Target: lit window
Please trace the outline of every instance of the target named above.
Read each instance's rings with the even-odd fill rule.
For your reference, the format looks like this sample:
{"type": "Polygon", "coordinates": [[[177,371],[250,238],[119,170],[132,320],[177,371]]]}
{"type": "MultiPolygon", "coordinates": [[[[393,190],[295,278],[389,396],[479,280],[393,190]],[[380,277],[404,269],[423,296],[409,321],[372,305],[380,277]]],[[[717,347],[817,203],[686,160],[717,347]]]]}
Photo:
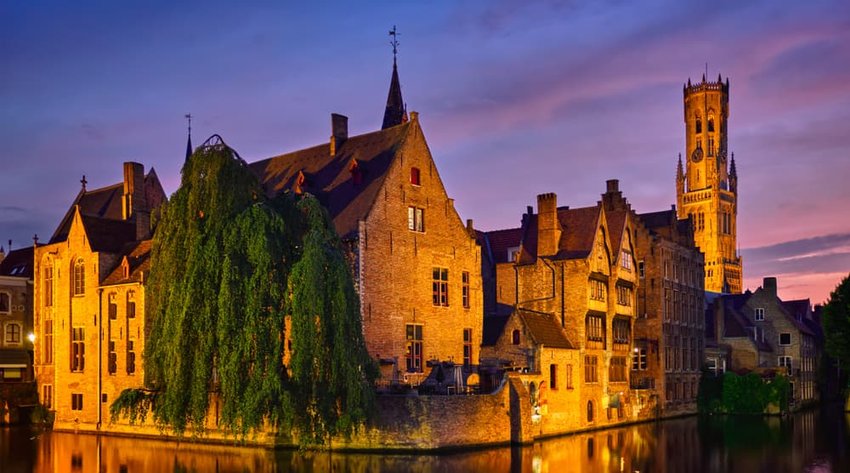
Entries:
{"type": "Polygon", "coordinates": [[[623,250],[622,252],[621,265],[624,269],[629,270],[631,270],[632,266],[632,255],[627,250],[623,250]]]}
{"type": "Polygon", "coordinates": [[[419,232],[424,232],[424,209],[419,208],[410,206],[412,207],[408,207],[408,224],[409,230],[419,232]]]}
{"type": "Polygon", "coordinates": [[[421,185],[420,180],[420,171],[417,167],[413,167],[411,168],[410,177],[410,181],[412,185],[416,185],[417,186],[421,185]]]}
{"type": "Polygon", "coordinates": [[[85,295],[85,271],[84,262],[82,259],[78,259],[75,263],[73,269],[73,296],[85,295]]]}
{"type": "Polygon", "coordinates": [[[433,268],[432,281],[433,305],[438,306],[448,307],[449,303],[448,294],[448,269],[444,268],[433,268]]]}
{"type": "Polygon", "coordinates": [[[634,348],[632,370],[647,370],[647,351],[645,347],[640,348],[634,348]]]}
{"type": "Polygon", "coordinates": [[[14,323],[10,323],[6,324],[5,339],[6,343],[13,344],[21,344],[21,325],[14,323]]]}
{"type": "Polygon", "coordinates": [[[463,307],[467,309],[470,308],[470,276],[469,272],[465,271],[462,274],[462,299],[463,307]]]}
{"type": "Polygon", "coordinates": [[[423,372],[423,363],[422,365],[423,355],[423,342],[422,325],[408,324],[406,327],[406,368],[407,372],[423,372]]]}

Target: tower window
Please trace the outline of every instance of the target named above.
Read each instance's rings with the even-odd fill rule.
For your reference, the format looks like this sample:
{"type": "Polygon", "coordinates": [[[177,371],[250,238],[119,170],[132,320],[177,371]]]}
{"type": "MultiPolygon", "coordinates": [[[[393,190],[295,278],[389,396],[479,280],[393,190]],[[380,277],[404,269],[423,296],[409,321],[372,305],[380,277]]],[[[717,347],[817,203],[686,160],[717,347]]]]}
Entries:
{"type": "Polygon", "coordinates": [[[709,118],[708,123],[708,132],[714,132],[715,130],[714,124],[714,120],[713,118],[709,118]]]}
{"type": "Polygon", "coordinates": [[[701,119],[697,118],[695,122],[695,133],[702,133],[702,124],[701,119]]]}

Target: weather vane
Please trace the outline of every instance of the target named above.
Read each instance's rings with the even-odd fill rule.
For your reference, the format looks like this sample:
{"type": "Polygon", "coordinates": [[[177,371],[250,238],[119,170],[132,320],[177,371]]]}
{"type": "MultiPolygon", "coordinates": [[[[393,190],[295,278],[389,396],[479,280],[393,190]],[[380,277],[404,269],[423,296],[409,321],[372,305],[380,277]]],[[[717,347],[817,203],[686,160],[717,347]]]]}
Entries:
{"type": "Polygon", "coordinates": [[[393,47],[394,63],[396,62],[397,52],[397,47],[398,47],[400,43],[398,42],[397,37],[401,34],[397,32],[397,29],[395,25],[394,25],[392,30],[389,31],[389,35],[393,37],[392,42],[391,40],[390,45],[393,47]]]}

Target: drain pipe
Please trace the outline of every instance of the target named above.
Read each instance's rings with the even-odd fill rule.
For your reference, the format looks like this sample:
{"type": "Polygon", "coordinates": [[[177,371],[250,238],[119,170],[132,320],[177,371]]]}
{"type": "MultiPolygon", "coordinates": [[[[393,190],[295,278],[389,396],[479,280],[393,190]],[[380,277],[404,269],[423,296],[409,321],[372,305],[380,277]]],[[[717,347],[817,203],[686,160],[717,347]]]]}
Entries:
{"type": "Polygon", "coordinates": [[[97,318],[98,330],[98,367],[97,371],[98,375],[98,390],[97,403],[98,411],[97,430],[100,431],[102,423],[102,409],[103,411],[102,392],[103,388],[102,383],[102,341],[103,337],[102,318],[102,299],[103,289],[98,287],[98,314],[97,318]]]}

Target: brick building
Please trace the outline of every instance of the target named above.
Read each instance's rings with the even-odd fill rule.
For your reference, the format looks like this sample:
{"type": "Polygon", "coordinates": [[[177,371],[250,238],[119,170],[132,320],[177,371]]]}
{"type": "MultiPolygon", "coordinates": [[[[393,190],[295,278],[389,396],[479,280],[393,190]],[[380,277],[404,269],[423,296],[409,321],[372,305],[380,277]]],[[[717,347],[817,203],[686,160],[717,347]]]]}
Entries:
{"type": "Polygon", "coordinates": [[[55,427],[60,429],[77,428],[99,428],[108,417],[109,403],[125,388],[142,386],[143,382],[141,355],[144,342],[144,276],[148,269],[150,216],[167,198],[153,169],[145,175],[141,163],[124,163],[124,181],[117,184],[93,190],[86,189],[86,182],[48,243],[35,249],[34,260],[36,277],[34,282],[35,330],[35,366],[40,402],[56,412],[55,427]]]}
{"type": "Polygon", "coordinates": [[[638,314],[635,323],[635,344],[632,368],[632,386],[648,390],[657,396],[663,414],[696,411],[696,398],[703,359],[704,339],[704,296],[703,255],[694,244],[692,221],[678,219],[675,206],[671,210],[639,214],[643,226],[638,228],[637,248],[639,256],[638,267],[640,281],[637,298],[638,314]]]}
{"type": "Polygon", "coordinates": [[[360,300],[365,341],[369,353],[380,362],[384,382],[404,379],[413,384],[419,383],[437,361],[448,361],[469,366],[478,364],[482,325],[481,252],[470,228],[463,223],[446,191],[429,149],[416,112],[411,112],[409,121],[403,108],[395,65],[382,130],[349,137],[347,117],[332,114],[330,142],[251,163],[250,168],[258,177],[270,196],[285,192],[312,193],[328,209],[336,230],[347,249],[360,300]]]}
{"type": "Polygon", "coordinates": [[[33,246],[12,250],[10,241],[8,254],[0,246],[0,383],[28,381],[32,381],[32,363],[33,347],[30,335],[33,330],[33,246]]]}

